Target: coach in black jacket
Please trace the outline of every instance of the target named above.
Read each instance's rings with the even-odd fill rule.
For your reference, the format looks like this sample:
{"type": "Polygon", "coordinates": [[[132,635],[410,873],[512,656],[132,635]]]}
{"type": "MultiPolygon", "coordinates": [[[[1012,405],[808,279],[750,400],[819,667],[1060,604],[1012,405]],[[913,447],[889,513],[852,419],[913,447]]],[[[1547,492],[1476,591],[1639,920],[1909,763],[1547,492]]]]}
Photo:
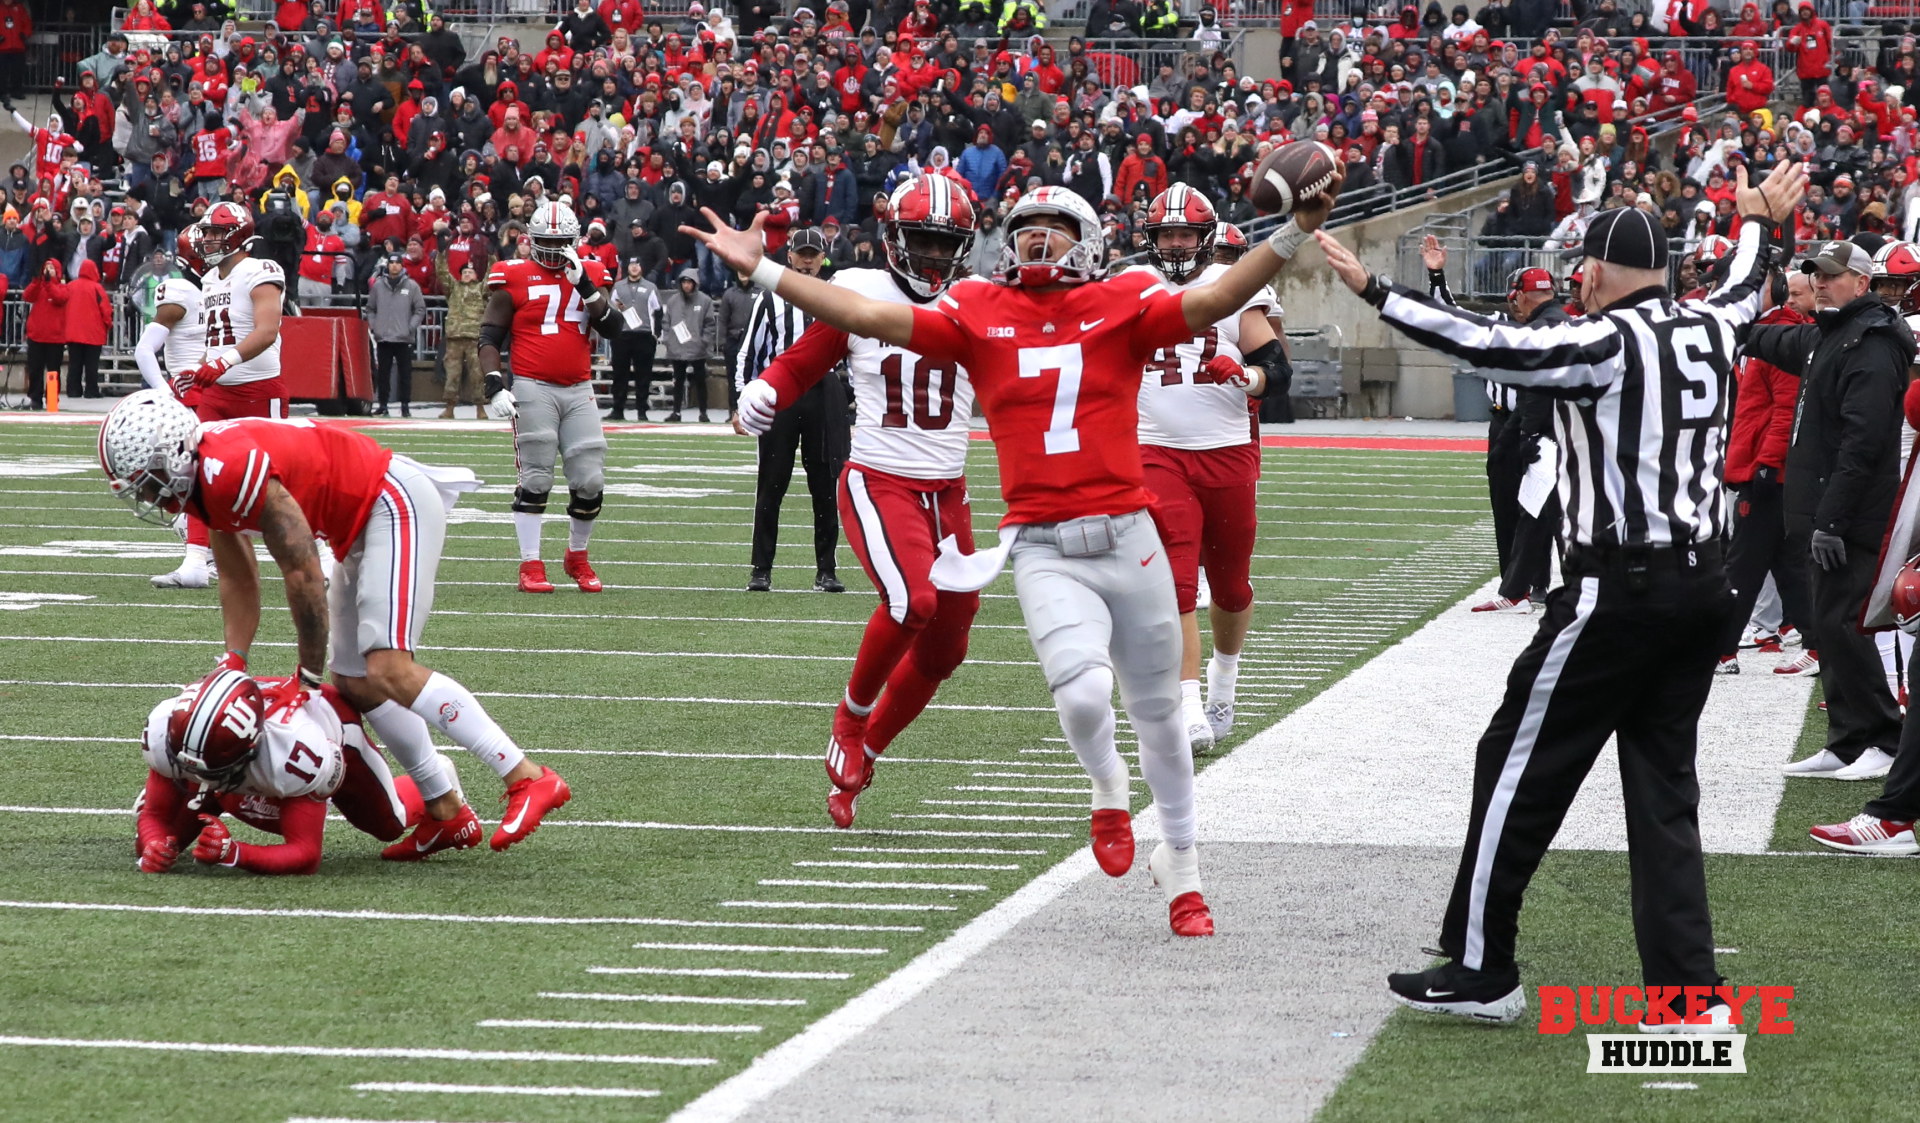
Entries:
{"type": "Polygon", "coordinates": [[[1856,626],[1899,483],[1902,397],[1917,344],[1901,317],[1868,290],[1872,263],[1863,249],[1849,242],[1831,242],[1800,266],[1813,277],[1823,305],[1814,325],[1754,327],[1745,353],[1803,376],[1796,423],[1786,462],[1784,502],[1788,549],[1805,551],[1812,559],[1812,619],[1805,644],[1819,653],[1829,717],[1828,759],[1794,774],[1823,775],[1838,771],[1833,759],[1850,764],[1871,748],[1892,755],[1898,743],[1902,716],[1887,685],[1876,643],[1856,626]]]}

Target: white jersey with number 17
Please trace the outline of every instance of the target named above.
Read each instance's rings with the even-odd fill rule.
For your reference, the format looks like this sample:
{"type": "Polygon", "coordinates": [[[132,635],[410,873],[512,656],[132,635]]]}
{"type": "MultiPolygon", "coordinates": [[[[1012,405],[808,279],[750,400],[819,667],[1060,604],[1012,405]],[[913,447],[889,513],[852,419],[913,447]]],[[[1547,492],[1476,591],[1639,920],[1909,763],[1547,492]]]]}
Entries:
{"type": "MultiPolygon", "coordinates": [[[[953,359],[927,356],[869,338],[849,336],[847,361],[858,414],[851,438],[850,459],[866,468],[916,479],[952,479],[964,474],[975,394],[967,372],[953,359]]],[[[856,268],[837,271],[831,283],[873,299],[898,304],[913,304],[884,268],[856,268]]]]}
{"type": "MultiPolygon", "coordinates": [[[[218,268],[208,271],[201,280],[206,319],[205,352],[209,358],[216,358],[251,333],[254,328],[254,290],[261,285],[273,285],[283,295],[287,288],[284,272],[279,264],[267,259],[249,257],[236,264],[228,276],[222,277],[218,268]]],[[[221,385],[237,385],[279,377],[281,373],[281,341],[277,337],[258,355],[227,370],[218,381],[221,385]]]]}

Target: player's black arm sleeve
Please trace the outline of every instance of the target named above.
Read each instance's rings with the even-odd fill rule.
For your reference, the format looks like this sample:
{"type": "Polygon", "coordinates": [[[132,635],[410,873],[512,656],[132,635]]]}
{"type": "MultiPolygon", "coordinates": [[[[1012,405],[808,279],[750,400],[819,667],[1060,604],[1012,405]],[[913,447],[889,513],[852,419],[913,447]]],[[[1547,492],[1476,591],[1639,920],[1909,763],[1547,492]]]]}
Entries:
{"type": "Polygon", "coordinates": [[[496,291],[489,296],[478,335],[477,354],[483,369],[487,373],[485,392],[489,400],[508,384],[508,379],[499,376],[503,370],[501,347],[506,342],[508,330],[513,314],[512,298],[506,292],[496,291]]]}
{"type": "Polygon", "coordinates": [[[1262,399],[1276,391],[1282,395],[1288,393],[1293,373],[1290,359],[1281,341],[1275,337],[1246,356],[1246,365],[1262,367],[1266,377],[1260,393],[1251,397],[1262,399]]]}

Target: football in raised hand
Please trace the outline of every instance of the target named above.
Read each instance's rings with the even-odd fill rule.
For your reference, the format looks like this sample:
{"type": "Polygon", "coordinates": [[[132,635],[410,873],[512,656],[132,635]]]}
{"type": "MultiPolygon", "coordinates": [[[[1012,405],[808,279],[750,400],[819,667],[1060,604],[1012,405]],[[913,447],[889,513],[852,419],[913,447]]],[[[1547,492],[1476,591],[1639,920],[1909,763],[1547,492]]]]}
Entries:
{"type": "Polygon", "coordinates": [[[1280,146],[1263,158],[1254,169],[1248,195],[1253,207],[1262,214],[1283,216],[1291,213],[1295,206],[1320,194],[1333,183],[1339,162],[1338,154],[1329,146],[1318,141],[1302,140],[1280,146]]]}

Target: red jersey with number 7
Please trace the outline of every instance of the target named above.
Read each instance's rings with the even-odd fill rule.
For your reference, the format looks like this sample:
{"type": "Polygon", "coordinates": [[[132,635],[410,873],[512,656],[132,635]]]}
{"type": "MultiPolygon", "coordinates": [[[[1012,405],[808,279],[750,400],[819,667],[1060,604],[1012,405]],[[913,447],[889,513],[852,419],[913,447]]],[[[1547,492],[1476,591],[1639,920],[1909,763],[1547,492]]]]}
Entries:
{"type": "Polygon", "coordinates": [[[1143,367],[1158,349],[1192,338],[1182,310],[1182,296],[1148,276],[1125,274],[1105,281],[1042,293],[972,278],[955,285],[930,308],[916,308],[911,348],[920,354],[958,361],[967,371],[996,448],[1008,510],[1001,525],[1056,522],[1094,515],[1127,513],[1149,506],[1138,441],[1138,399],[1143,367]]]}
{"type": "Polygon", "coordinates": [[[197,488],[188,509],[215,530],[235,533],[259,530],[267,481],[278,480],[298,504],[315,533],[327,538],[337,556],[344,557],[360,534],[383,485],[393,453],[370,438],[346,428],[316,424],[310,420],[249,418],[203,425],[198,450],[197,488]]]}
{"type": "MultiPolygon", "coordinates": [[[[559,270],[550,269],[528,258],[497,262],[487,277],[488,292],[503,291],[511,297],[514,309],[509,336],[509,362],[513,375],[561,385],[576,384],[590,379],[591,345],[587,312],[575,285],[559,270]]],[[[598,288],[606,285],[605,269],[597,259],[583,259],[587,279],[598,288]]]]}

